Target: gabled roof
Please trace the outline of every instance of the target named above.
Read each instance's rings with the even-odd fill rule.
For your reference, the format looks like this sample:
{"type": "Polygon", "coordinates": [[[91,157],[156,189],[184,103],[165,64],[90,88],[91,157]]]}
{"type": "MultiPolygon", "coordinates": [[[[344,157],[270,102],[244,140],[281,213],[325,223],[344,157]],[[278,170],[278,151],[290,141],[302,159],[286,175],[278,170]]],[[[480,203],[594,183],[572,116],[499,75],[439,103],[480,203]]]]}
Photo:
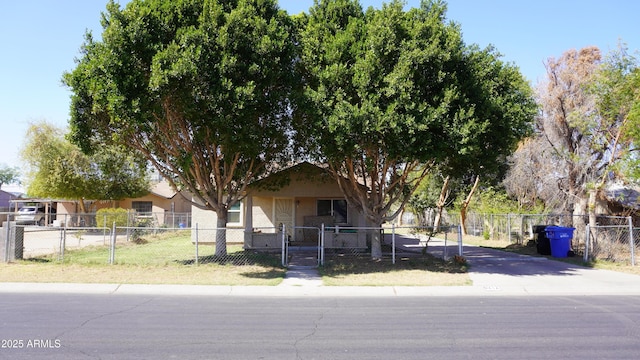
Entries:
{"type": "Polygon", "coordinates": [[[327,170],[317,165],[305,161],[287,167],[274,173],[273,173],[266,177],[252,182],[249,186],[250,188],[269,189],[274,190],[288,184],[291,179],[292,175],[302,176],[308,178],[309,181],[322,182],[332,181],[330,175],[327,170]]]}
{"type": "Polygon", "coordinates": [[[167,181],[161,181],[154,184],[149,192],[156,195],[167,199],[171,199],[177,195],[178,193],[179,192],[175,191],[167,181]]]}

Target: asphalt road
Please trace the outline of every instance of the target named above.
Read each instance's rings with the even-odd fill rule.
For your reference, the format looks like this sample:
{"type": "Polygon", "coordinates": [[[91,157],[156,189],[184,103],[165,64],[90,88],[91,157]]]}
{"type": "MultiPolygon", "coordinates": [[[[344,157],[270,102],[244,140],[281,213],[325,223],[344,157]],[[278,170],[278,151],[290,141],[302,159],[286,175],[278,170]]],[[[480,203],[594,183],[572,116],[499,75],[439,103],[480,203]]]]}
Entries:
{"type": "Polygon", "coordinates": [[[635,359],[640,356],[640,296],[431,297],[309,297],[211,296],[24,293],[3,293],[0,297],[0,359],[635,359]]]}

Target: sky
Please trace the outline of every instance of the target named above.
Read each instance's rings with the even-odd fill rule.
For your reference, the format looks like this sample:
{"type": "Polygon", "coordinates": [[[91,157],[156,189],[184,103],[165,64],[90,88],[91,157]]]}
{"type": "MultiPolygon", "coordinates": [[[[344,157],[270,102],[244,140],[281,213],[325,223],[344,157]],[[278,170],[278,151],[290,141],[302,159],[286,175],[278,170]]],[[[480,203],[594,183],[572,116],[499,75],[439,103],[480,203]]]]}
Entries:
{"type": "MultiPolygon", "coordinates": [[[[24,169],[19,155],[29,123],[46,121],[62,128],[67,127],[71,92],[61,84],[62,73],[73,70],[86,30],[91,30],[96,39],[101,34],[100,15],[105,9],[107,0],[3,0],[0,15],[0,165],[24,169]]],[[[560,57],[564,51],[597,45],[604,54],[617,48],[619,42],[625,43],[632,54],[640,50],[640,34],[636,23],[640,8],[640,1],[626,0],[455,0],[448,0],[447,18],[461,26],[465,43],[485,47],[491,44],[503,55],[503,61],[515,64],[533,85],[545,77],[544,61],[551,57],[560,57]]],[[[313,0],[279,0],[279,6],[293,15],[307,10],[313,5],[313,0]]],[[[381,7],[383,0],[360,0],[363,7],[381,7]]],[[[420,0],[405,1],[407,8],[420,6],[420,0]]],[[[123,6],[129,0],[119,0],[123,6]]]]}

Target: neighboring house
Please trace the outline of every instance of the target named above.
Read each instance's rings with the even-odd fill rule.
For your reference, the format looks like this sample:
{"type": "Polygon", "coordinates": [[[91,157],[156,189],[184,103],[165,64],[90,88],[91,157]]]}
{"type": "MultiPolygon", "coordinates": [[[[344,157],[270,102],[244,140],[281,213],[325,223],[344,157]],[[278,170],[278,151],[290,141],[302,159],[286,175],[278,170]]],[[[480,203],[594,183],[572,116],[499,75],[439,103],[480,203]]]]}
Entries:
{"type": "Polygon", "coordinates": [[[95,202],[95,211],[104,208],[109,208],[113,207],[133,210],[140,217],[150,219],[153,225],[173,227],[188,227],[191,210],[191,196],[184,193],[180,193],[172,189],[167,181],[161,181],[154,184],[147,195],[136,198],[129,198],[113,202],[95,202]]]}
{"type": "Polygon", "coordinates": [[[15,193],[2,190],[0,190],[0,224],[5,221],[7,221],[7,215],[3,213],[13,212],[12,203],[13,201],[20,198],[20,195],[15,193]]]}
{"type": "MultiPolygon", "coordinates": [[[[191,208],[190,195],[181,194],[173,190],[169,184],[165,181],[161,181],[154,184],[147,195],[137,198],[129,198],[117,201],[85,201],[85,203],[91,213],[104,208],[119,208],[128,209],[135,211],[137,218],[150,222],[148,225],[156,226],[179,227],[189,227],[191,208]]],[[[56,200],[56,204],[58,219],[67,219],[68,226],[76,226],[75,220],[80,220],[75,215],[80,214],[80,208],[77,201],[71,200],[56,200]]]]}
{"type": "Polygon", "coordinates": [[[612,183],[605,189],[604,194],[607,203],[606,205],[609,215],[627,216],[630,215],[634,218],[634,223],[639,224],[640,222],[640,187],[616,183],[612,183]]]}
{"type": "MultiPolygon", "coordinates": [[[[246,249],[266,249],[281,248],[282,234],[279,229],[283,224],[285,229],[285,239],[294,245],[318,245],[319,235],[318,229],[323,224],[328,228],[325,234],[325,248],[366,248],[366,233],[344,228],[342,232],[339,227],[367,227],[365,219],[358,211],[349,207],[336,181],[332,179],[325,169],[307,162],[303,162],[265,178],[250,185],[248,193],[242,202],[230,209],[227,226],[227,242],[243,242],[246,249]],[[240,236],[234,233],[243,232],[240,236]]],[[[216,229],[216,215],[213,211],[203,210],[194,206],[192,210],[192,228],[197,225],[199,229],[216,229]]]]}

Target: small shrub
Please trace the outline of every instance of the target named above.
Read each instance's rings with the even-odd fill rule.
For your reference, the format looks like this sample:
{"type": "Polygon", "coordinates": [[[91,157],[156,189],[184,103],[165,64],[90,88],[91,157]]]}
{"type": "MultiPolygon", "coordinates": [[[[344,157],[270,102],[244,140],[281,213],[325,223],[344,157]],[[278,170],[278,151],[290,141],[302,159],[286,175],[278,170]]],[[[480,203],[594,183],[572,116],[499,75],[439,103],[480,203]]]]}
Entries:
{"type": "Polygon", "coordinates": [[[112,228],[114,221],[117,227],[124,227],[128,225],[128,212],[126,209],[118,208],[104,208],[106,209],[101,209],[96,212],[96,221],[97,227],[106,228],[112,228]]]}
{"type": "Polygon", "coordinates": [[[453,258],[453,262],[458,265],[466,266],[467,265],[467,261],[465,257],[459,255],[455,255],[453,258]]]}

